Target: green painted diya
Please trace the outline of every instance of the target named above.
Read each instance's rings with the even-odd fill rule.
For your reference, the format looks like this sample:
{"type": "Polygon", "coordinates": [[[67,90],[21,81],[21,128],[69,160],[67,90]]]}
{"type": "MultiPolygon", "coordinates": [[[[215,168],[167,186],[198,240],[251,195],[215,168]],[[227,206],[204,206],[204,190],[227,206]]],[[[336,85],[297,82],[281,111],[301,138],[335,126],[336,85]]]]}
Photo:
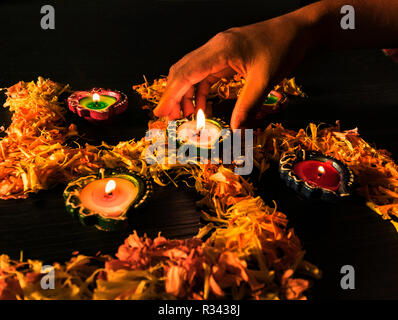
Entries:
{"type": "Polygon", "coordinates": [[[95,88],[89,91],[77,91],[71,94],[68,99],[68,106],[70,110],[85,119],[93,122],[98,121],[110,120],[114,116],[122,113],[127,109],[128,105],[127,96],[123,93],[116,90],[112,90],[100,88],[95,88]]]}
{"type": "Polygon", "coordinates": [[[278,91],[272,90],[267,97],[262,106],[268,108],[268,112],[275,112],[279,110],[281,106],[286,106],[288,100],[286,96],[282,93],[278,91]]]}
{"type": "Polygon", "coordinates": [[[258,119],[262,119],[268,115],[270,114],[274,114],[285,109],[288,104],[288,99],[286,95],[282,92],[274,90],[272,90],[268,95],[264,102],[263,103],[259,108],[256,114],[256,118],[258,119]]]}
{"type": "Polygon", "coordinates": [[[153,188],[151,181],[142,175],[137,173],[132,173],[122,168],[116,169],[103,169],[96,175],[91,175],[80,177],[70,182],[64,191],[63,195],[67,212],[78,218],[83,225],[94,226],[101,230],[108,231],[115,231],[123,229],[128,225],[129,215],[143,206],[151,195],[153,188]]]}

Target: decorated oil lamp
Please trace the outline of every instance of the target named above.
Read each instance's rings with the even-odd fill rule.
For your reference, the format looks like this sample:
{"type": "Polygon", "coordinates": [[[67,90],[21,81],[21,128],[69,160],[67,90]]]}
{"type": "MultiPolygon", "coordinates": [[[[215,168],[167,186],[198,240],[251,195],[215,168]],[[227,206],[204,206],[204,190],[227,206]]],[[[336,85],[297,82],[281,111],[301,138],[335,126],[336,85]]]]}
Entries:
{"type": "Polygon", "coordinates": [[[207,119],[202,109],[199,109],[197,113],[196,118],[177,120],[174,128],[168,127],[168,131],[169,139],[175,139],[178,147],[187,146],[196,148],[198,154],[204,154],[202,150],[204,150],[206,155],[211,150],[215,149],[216,145],[220,143],[228,137],[230,133],[229,127],[223,120],[216,118],[207,119]]]}
{"type": "Polygon", "coordinates": [[[286,104],[288,99],[287,99],[286,95],[281,92],[273,90],[272,90],[268,95],[266,99],[263,104],[264,107],[268,107],[269,108],[273,111],[276,111],[281,106],[286,104]]]}
{"type": "Polygon", "coordinates": [[[286,95],[282,92],[274,90],[271,90],[266,99],[260,107],[257,113],[256,114],[256,118],[258,119],[262,119],[267,115],[276,113],[287,107],[288,101],[288,99],[286,95]]]}
{"type": "Polygon", "coordinates": [[[122,113],[127,109],[128,103],[127,97],[124,93],[114,90],[95,88],[89,91],[77,91],[71,94],[67,100],[69,109],[83,118],[90,121],[103,121],[111,119],[114,116],[122,113]]]}
{"type": "Polygon", "coordinates": [[[280,159],[279,170],[281,178],[286,182],[287,186],[291,188],[305,198],[314,200],[318,199],[330,202],[333,202],[351,195],[354,182],[354,174],[347,166],[340,161],[332,157],[316,152],[301,150],[296,153],[287,153],[280,159]]]}
{"type": "Polygon", "coordinates": [[[101,170],[98,175],[91,175],[78,178],[69,183],[64,192],[66,210],[74,216],[77,216],[82,224],[96,227],[101,230],[110,231],[119,230],[127,226],[128,222],[129,214],[143,206],[151,195],[153,187],[151,181],[139,174],[130,172],[124,169],[109,169],[107,170],[101,170]]]}

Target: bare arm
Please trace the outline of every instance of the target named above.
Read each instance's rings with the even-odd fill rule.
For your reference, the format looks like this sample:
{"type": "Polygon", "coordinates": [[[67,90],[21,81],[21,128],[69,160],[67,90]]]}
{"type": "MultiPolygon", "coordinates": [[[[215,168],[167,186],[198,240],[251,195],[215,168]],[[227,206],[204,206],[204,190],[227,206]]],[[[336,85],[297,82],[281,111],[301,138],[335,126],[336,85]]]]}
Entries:
{"type": "Polygon", "coordinates": [[[316,46],[335,49],[342,48],[381,48],[398,46],[398,1],[392,0],[324,0],[302,8],[287,15],[297,20],[299,24],[304,22],[310,30],[310,34],[313,38],[313,45],[316,46]],[[342,30],[340,23],[343,14],[339,12],[344,5],[351,5],[355,10],[355,29],[342,30]]]}
{"type": "Polygon", "coordinates": [[[295,68],[308,52],[322,48],[329,49],[371,47],[375,48],[398,47],[398,0],[327,0],[318,2],[282,16],[244,27],[234,28],[218,34],[201,47],[188,54],[170,68],[167,89],[154,113],[158,116],[163,116],[172,119],[179,118],[182,110],[186,117],[195,111],[193,100],[196,100],[196,107],[204,109],[210,86],[221,77],[230,77],[236,74],[243,75],[246,80],[246,84],[234,108],[231,119],[231,128],[241,128],[254,106],[264,99],[267,92],[295,68]],[[339,24],[343,15],[339,12],[344,5],[352,5],[355,10],[355,30],[343,30],[339,24]]]}

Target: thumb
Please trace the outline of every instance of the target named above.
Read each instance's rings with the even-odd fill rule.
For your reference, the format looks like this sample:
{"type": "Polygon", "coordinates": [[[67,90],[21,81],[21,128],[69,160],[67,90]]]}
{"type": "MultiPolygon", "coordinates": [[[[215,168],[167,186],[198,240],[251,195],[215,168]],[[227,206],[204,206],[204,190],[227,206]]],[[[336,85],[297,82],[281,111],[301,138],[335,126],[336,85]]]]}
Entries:
{"type": "Polygon", "coordinates": [[[265,98],[269,81],[268,72],[267,68],[263,66],[259,67],[253,66],[249,71],[246,78],[246,83],[240,95],[239,96],[234,108],[231,119],[231,129],[236,129],[240,128],[247,119],[252,108],[265,98]]]}

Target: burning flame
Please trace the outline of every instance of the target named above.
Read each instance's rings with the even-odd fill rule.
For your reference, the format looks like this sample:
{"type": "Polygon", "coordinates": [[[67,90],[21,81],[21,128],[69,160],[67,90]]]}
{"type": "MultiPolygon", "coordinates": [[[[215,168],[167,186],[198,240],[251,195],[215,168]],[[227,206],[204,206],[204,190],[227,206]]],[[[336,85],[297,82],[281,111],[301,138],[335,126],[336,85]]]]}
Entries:
{"type": "Polygon", "coordinates": [[[93,98],[92,98],[94,102],[99,102],[100,100],[100,95],[98,93],[94,93],[93,96],[93,98]]]}
{"type": "Polygon", "coordinates": [[[199,131],[204,128],[205,128],[205,115],[202,109],[199,109],[197,113],[197,118],[196,116],[197,121],[196,125],[197,129],[197,131],[199,131]]]}
{"type": "Polygon", "coordinates": [[[110,194],[115,190],[116,186],[116,182],[113,180],[109,180],[106,185],[105,188],[105,193],[109,195],[110,194]]]}
{"type": "Polygon", "coordinates": [[[325,168],[323,166],[319,166],[318,169],[318,175],[320,176],[324,174],[325,172],[325,168]]]}

